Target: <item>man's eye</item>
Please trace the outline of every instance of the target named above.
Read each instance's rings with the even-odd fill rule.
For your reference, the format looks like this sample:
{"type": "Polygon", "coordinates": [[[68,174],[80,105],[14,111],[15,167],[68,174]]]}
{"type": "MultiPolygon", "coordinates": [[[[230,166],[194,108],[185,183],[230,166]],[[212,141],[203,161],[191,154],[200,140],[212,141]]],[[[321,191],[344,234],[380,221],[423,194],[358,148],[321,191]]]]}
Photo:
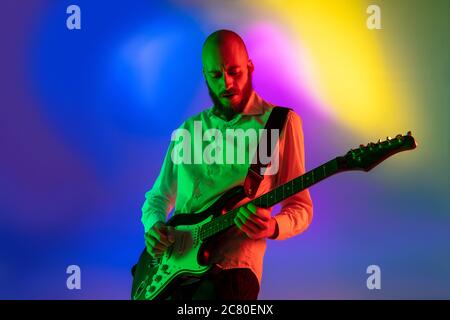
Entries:
{"type": "Polygon", "coordinates": [[[215,72],[217,73],[212,73],[211,76],[216,79],[220,78],[222,75],[220,72],[215,72]]]}

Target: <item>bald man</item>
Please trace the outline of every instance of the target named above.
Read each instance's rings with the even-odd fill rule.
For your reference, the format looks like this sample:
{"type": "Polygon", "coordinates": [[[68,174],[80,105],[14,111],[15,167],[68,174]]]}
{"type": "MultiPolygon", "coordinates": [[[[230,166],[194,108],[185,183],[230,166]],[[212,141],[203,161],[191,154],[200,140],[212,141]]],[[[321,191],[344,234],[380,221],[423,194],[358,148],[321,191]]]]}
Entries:
{"type": "MultiPolygon", "coordinates": [[[[171,294],[171,299],[182,299],[253,300],[257,299],[262,278],[263,261],[267,239],[283,240],[303,232],[311,222],[313,214],[312,202],[308,191],[305,190],[281,202],[281,211],[272,216],[272,209],[257,208],[251,204],[241,207],[234,221],[237,227],[229,229],[218,237],[214,242],[215,246],[211,253],[211,262],[215,265],[214,271],[195,283],[180,286],[171,294]]],[[[200,123],[204,132],[210,129],[219,130],[225,138],[227,129],[258,130],[263,129],[274,106],[261,98],[253,89],[252,78],[254,67],[242,38],[231,30],[219,30],[209,35],[204,44],[202,52],[203,72],[213,106],[188,119],[179,128],[195,135],[196,123],[200,123]]],[[[172,155],[177,142],[172,140],[159,175],[150,191],[146,192],[146,200],[142,208],[142,222],[144,226],[147,252],[154,257],[160,257],[174,242],[174,230],[164,225],[168,214],[175,207],[174,214],[201,212],[210,206],[225,192],[235,186],[242,185],[246,177],[252,156],[248,147],[236,151],[245,154],[246,163],[228,163],[219,162],[207,164],[174,163],[172,155]]],[[[265,176],[258,189],[256,197],[303,174],[305,170],[303,135],[301,119],[294,111],[290,110],[278,141],[278,154],[279,168],[276,174],[265,176]]],[[[229,146],[229,141],[223,141],[223,145],[229,146]]]]}
{"type": "Polygon", "coordinates": [[[251,78],[254,68],[252,61],[249,59],[246,47],[242,39],[236,33],[226,30],[221,30],[213,33],[207,38],[204,44],[202,52],[203,73],[207,82],[207,86],[215,107],[214,111],[218,116],[229,120],[237,114],[242,112],[253,91],[251,78]]]}

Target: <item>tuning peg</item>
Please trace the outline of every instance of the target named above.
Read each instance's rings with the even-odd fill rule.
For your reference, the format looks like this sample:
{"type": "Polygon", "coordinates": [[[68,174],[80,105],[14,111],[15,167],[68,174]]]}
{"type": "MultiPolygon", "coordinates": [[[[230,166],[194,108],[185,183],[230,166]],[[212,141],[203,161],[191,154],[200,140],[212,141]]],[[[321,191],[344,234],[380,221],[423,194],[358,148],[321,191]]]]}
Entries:
{"type": "Polygon", "coordinates": [[[378,139],[377,143],[380,144],[382,142],[381,139],[378,139]]]}
{"type": "Polygon", "coordinates": [[[412,135],[411,131],[408,131],[407,134],[407,136],[411,136],[412,135]]]}
{"type": "Polygon", "coordinates": [[[387,136],[386,141],[390,141],[391,139],[391,137],[389,136],[387,136]]]}

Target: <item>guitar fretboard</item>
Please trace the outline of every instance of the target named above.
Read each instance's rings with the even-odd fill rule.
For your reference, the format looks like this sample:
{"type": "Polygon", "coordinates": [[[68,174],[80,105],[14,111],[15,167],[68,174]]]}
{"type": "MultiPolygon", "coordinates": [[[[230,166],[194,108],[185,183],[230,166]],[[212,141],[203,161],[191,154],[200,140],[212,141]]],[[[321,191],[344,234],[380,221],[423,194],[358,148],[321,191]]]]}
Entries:
{"type": "MultiPolygon", "coordinates": [[[[339,172],[339,166],[338,164],[339,158],[336,158],[284,184],[279,186],[255,199],[250,202],[258,207],[269,208],[295,194],[310,187],[316,183],[329,177],[334,174],[339,172]]],[[[224,214],[203,225],[200,231],[200,238],[203,240],[212,236],[234,225],[234,220],[239,208],[236,208],[224,214]]]]}

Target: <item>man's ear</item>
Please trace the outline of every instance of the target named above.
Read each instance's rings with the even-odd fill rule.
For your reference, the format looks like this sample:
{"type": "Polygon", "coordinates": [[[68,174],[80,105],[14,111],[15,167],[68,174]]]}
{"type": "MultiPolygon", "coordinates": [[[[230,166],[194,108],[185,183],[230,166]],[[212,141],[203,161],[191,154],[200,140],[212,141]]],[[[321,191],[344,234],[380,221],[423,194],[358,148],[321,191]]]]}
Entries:
{"type": "Polygon", "coordinates": [[[248,69],[250,73],[253,73],[254,69],[254,67],[253,63],[251,59],[249,59],[247,65],[248,69]]]}

